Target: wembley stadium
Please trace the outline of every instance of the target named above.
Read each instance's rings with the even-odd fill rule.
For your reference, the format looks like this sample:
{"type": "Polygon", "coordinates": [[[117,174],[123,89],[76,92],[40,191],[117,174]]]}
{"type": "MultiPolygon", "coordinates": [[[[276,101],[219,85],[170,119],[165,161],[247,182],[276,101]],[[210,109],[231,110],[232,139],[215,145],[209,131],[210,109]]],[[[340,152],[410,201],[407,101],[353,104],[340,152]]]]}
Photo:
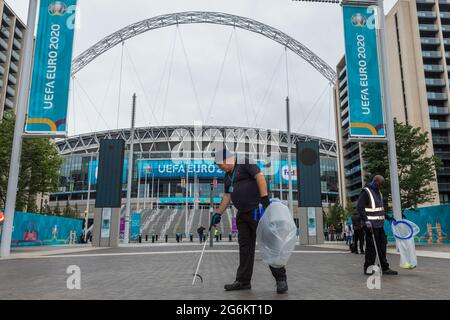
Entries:
{"type": "MultiPolygon", "coordinates": [[[[136,127],[133,140],[134,152],[131,201],[132,211],[141,213],[141,235],[167,235],[172,236],[176,233],[195,234],[198,226],[206,224],[208,218],[210,203],[219,203],[223,192],[223,173],[216,166],[211,155],[216,143],[223,144],[236,153],[254,159],[262,169],[266,169],[268,163],[261,160],[261,155],[269,153],[277,155],[276,160],[271,160],[275,170],[264,170],[271,197],[288,200],[288,154],[287,133],[256,128],[204,126],[200,127],[192,126],[136,127]],[[181,151],[181,158],[174,159],[181,151]],[[188,166],[184,171],[183,162],[188,166]]],[[[126,146],[122,184],[122,215],[125,211],[127,178],[127,162],[131,141],[131,129],[119,129],[78,135],[56,141],[57,148],[63,159],[58,185],[58,191],[49,195],[49,207],[63,206],[69,203],[71,207],[77,206],[80,211],[85,212],[89,207],[89,221],[93,216],[96,194],[96,177],[99,146],[102,139],[121,139],[126,142],[126,146]]],[[[322,201],[325,208],[331,203],[337,202],[338,193],[336,147],[335,141],[294,133],[291,135],[292,151],[292,170],[293,200],[297,200],[296,169],[296,144],[300,141],[317,141],[319,145],[322,201]]],[[[227,236],[232,230],[232,221],[235,214],[233,208],[229,208],[220,231],[227,236]]]]}

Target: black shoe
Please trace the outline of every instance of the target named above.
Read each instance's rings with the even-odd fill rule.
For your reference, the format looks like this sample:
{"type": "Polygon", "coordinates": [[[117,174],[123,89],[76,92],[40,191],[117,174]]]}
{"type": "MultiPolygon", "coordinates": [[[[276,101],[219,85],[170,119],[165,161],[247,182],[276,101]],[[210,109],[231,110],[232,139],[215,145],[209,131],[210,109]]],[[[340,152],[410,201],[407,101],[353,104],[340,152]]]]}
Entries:
{"type": "Polygon", "coordinates": [[[288,291],[288,287],[287,282],[286,280],[281,280],[283,281],[278,281],[276,282],[277,288],[277,293],[281,293],[280,294],[284,293],[288,291]]]}
{"type": "Polygon", "coordinates": [[[235,283],[230,284],[226,284],[224,287],[224,288],[226,291],[239,290],[251,289],[251,284],[249,283],[244,283],[237,281],[233,282],[235,283]]]}
{"type": "Polygon", "coordinates": [[[381,272],[383,273],[381,274],[386,275],[398,275],[398,272],[390,269],[388,269],[381,272]]]}

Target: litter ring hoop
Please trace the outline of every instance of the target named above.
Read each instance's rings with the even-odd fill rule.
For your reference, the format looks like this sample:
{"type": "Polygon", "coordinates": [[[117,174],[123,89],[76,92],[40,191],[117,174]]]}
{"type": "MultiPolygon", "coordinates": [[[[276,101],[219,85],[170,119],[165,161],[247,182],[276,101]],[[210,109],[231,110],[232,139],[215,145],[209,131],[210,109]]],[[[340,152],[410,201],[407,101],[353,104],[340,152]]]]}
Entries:
{"type": "Polygon", "coordinates": [[[412,226],[408,222],[401,220],[399,221],[394,221],[393,223],[395,227],[398,224],[403,224],[407,225],[410,230],[410,235],[406,236],[408,237],[403,237],[399,236],[393,232],[393,233],[395,237],[401,240],[408,240],[413,237],[414,233],[414,230],[412,226]]]}

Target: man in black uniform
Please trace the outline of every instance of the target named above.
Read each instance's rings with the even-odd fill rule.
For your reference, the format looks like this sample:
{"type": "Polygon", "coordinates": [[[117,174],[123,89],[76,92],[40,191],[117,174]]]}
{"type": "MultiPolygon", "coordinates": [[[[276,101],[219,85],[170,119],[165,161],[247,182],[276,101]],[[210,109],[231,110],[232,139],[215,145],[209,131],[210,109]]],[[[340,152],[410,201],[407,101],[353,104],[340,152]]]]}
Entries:
{"type": "MultiPolygon", "coordinates": [[[[224,183],[224,194],[219,207],[212,217],[212,224],[217,225],[220,221],[223,213],[229,205],[231,201],[238,211],[236,220],[238,232],[239,254],[239,265],[234,283],[225,285],[225,291],[235,290],[250,289],[253,270],[256,240],[256,230],[261,215],[259,207],[260,202],[265,210],[270,204],[268,196],[268,191],[265,178],[256,164],[252,164],[248,159],[242,159],[244,163],[238,163],[235,155],[224,149],[216,152],[215,159],[216,164],[225,172],[224,183]]],[[[286,272],[285,267],[277,268],[270,267],[272,274],[276,280],[277,290],[278,293],[284,293],[288,290],[286,272]]]]}
{"type": "Polygon", "coordinates": [[[384,183],[384,179],[381,175],[376,175],[371,182],[366,185],[361,192],[357,204],[357,209],[365,228],[366,240],[366,245],[364,269],[364,274],[369,275],[373,274],[367,272],[367,268],[375,264],[376,256],[375,246],[374,246],[372,234],[373,233],[377,247],[380,262],[383,274],[390,275],[397,275],[398,273],[390,269],[386,258],[387,242],[387,238],[384,229],[384,222],[386,218],[390,221],[395,219],[385,214],[382,194],[380,191],[384,183]]]}
{"type": "Polygon", "coordinates": [[[353,243],[352,248],[354,253],[358,254],[358,241],[359,243],[360,253],[362,254],[366,253],[364,251],[364,233],[363,226],[361,222],[361,217],[356,211],[351,217],[353,229],[354,230],[353,243]]]}

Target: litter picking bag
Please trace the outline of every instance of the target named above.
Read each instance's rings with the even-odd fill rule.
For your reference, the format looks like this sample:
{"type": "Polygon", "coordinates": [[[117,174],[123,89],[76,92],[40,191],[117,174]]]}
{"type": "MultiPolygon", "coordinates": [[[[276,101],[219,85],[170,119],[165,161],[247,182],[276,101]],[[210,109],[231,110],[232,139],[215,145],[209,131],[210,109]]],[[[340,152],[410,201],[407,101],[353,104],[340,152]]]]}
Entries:
{"type": "Polygon", "coordinates": [[[297,229],[288,207],[281,203],[278,199],[274,199],[265,211],[263,216],[259,222],[256,233],[257,235],[257,245],[264,262],[273,267],[278,268],[285,266],[289,259],[295,246],[297,229]]]}
{"type": "Polygon", "coordinates": [[[412,269],[417,267],[417,259],[416,255],[415,248],[414,236],[418,234],[420,230],[418,226],[412,222],[408,220],[402,219],[393,222],[391,226],[392,230],[397,242],[397,246],[399,250],[400,254],[400,267],[406,269],[412,269]]]}

